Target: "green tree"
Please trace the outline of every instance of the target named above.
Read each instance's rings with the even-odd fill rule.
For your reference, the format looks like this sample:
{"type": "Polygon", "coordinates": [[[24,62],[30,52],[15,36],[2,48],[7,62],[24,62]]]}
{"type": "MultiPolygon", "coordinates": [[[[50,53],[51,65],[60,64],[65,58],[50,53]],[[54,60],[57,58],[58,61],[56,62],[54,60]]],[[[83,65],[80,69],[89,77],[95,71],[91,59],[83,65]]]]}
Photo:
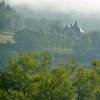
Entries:
{"type": "Polygon", "coordinates": [[[0,100],[99,100],[100,96],[100,71],[99,64],[96,64],[100,61],[94,61],[93,63],[93,67],[90,69],[88,69],[80,67],[80,64],[75,60],[67,61],[67,63],[61,63],[54,67],[50,66],[53,64],[51,64],[52,60],[50,55],[46,52],[43,52],[39,54],[30,52],[28,53],[19,52],[17,56],[18,57],[10,57],[7,65],[5,70],[0,72],[0,100]]]}

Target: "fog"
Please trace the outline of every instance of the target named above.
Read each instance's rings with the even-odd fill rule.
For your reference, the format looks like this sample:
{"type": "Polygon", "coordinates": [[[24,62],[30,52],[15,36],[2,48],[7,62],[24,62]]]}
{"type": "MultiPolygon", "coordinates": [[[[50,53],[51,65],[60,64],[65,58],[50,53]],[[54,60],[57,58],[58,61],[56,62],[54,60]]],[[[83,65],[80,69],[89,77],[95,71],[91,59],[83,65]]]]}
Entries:
{"type": "MultiPolygon", "coordinates": [[[[100,26],[99,28],[100,24],[100,0],[4,0],[7,2],[12,6],[16,9],[15,10],[26,18],[35,18],[39,19],[44,18],[51,20],[59,20],[65,24],[65,26],[67,22],[69,24],[72,23],[76,20],[78,23],[84,30],[89,31],[100,31],[100,26]]],[[[1,1],[3,0],[0,0],[1,1]]]]}
{"type": "Polygon", "coordinates": [[[12,5],[17,6],[21,5],[20,6],[24,5],[28,6],[33,9],[40,9],[38,10],[43,9],[50,9],[55,11],[59,11],[66,12],[75,11],[82,14],[87,14],[96,13],[100,13],[100,0],[5,0],[7,1],[12,5]]]}

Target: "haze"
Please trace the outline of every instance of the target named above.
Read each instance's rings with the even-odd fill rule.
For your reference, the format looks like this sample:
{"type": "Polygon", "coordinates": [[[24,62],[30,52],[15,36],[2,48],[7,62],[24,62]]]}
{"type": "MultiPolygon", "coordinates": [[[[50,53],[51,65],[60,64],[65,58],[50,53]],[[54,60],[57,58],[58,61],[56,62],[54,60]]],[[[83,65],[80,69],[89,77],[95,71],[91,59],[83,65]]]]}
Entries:
{"type": "Polygon", "coordinates": [[[21,5],[26,5],[30,7],[30,8],[39,9],[45,9],[47,8],[60,11],[67,12],[72,11],[76,11],[80,13],[89,13],[87,14],[94,13],[100,13],[100,0],[9,0],[7,1],[13,5],[18,5],[16,6],[21,5]]]}

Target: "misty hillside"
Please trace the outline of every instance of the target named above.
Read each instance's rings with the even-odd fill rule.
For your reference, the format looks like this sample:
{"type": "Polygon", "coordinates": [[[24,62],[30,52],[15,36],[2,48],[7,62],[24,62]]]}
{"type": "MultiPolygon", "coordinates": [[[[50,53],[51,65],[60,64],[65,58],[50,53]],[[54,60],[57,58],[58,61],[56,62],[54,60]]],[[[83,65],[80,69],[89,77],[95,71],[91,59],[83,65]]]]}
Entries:
{"type": "Polygon", "coordinates": [[[4,64],[6,60],[6,57],[10,54],[15,54],[18,50],[22,49],[27,52],[27,51],[31,50],[37,52],[41,52],[39,51],[45,50],[53,54],[54,59],[54,63],[55,63],[61,59],[65,61],[67,59],[78,59],[80,62],[88,64],[94,59],[100,59],[100,53],[99,55],[100,47],[100,38],[99,25],[100,27],[99,19],[97,19],[98,16],[87,17],[73,13],[67,13],[49,11],[48,9],[44,11],[43,10],[39,11],[29,9],[28,7],[24,7],[12,6],[3,1],[0,4],[0,50],[2,64],[4,64]],[[3,40],[1,40],[2,37],[3,40]]]}
{"type": "Polygon", "coordinates": [[[65,8],[66,12],[51,10],[53,9],[48,9],[48,8],[44,10],[44,9],[39,10],[34,8],[33,9],[27,6],[17,6],[16,5],[15,10],[26,18],[35,19],[35,18],[39,20],[43,19],[51,21],[53,20],[57,20],[61,21],[64,25],[72,23],[76,21],[77,20],[80,26],[87,31],[100,31],[100,27],[99,29],[100,23],[99,24],[100,20],[99,18],[100,16],[98,13],[84,14],[84,11],[83,14],[79,13],[76,11],[71,11],[67,12],[67,11],[65,8]]]}

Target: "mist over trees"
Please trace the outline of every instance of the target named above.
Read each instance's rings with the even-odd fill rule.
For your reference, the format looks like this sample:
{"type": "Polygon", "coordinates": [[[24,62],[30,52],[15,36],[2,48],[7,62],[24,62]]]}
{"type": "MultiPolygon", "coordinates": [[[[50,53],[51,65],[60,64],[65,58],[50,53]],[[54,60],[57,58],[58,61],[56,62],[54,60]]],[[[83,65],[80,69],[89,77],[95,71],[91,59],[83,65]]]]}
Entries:
{"type": "MultiPolygon", "coordinates": [[[[71,29],[68,29],[67,25],[71,24],[73,28],[75,20],[73,19],[77,18],[73,15],[71,18],[72,14],[67,15],[59,12],[60,13],[54,13],[56,14],[50,12],[49,15],[47,11],[45,12],[40,12],[28,9],[27,7],[17,8],[19,7],[14,8],[9,5],[3,1],[0,4],[1,6],[0,13],[0,30],[1,30],[0,34],[6,34],[10,33],[11,35],[12,33],[14,34],[13,38],[15,39],[15,44],[8,43],[4,44],[1,44],[1,54],[3,57],[4,58],[2,62],[4,63],[5,61],[6,56],[8,56],[8,54],[12,52],[15,54],[18,50],[22,48],[26,52],[30,50],[39,52],[42,50],[46,50],[54,55],[55,61],[56,62],[63,59],[64,60],[73,58],[77,59],[81,62],[86,64],[90,62],[94,59],[99,59],[100,57],[99,51],[100,49],[99,43],[100,33],[99,31],[91,31],[90,29],[90,32],[86,31],[83,27],[86,25],[80,26],[83,25],[79,23],[83,21],[84,20],[77,21],[77,26],[75,26],[75,30],[71,29]],[[81,33],[80,29],[81,29],[82,27],[85,32],[86,33],[81,33]],[[7,47],[7,51],[5,53],[5,51],[7,47]],[[77,30],[78,28],[78,32],[77,30]]],[[[89,26],[88,23],[89,22],[86,22],[87,26],[89,26]]]]}
{"type": "Polygon", "coordinates": [[[21,29],[22,24],[21,26],[22,23],[21,20],[21,16],[17,14],[15,10],[14,11],[12,7],[9,7],[11,6],[7,4],[3,1],[1,2],[0,3],[0,30],[5,30],[14,31],[18,29],[21,29]]]}
{"type": "Polygon", "coordinates": [[[83,16],[77,16],[73,14],[75,13],[70,13],[66,14],[61,12],[53,12],[48,9],[44,11],[32,10],[26,7],[27,6],[22,7],[10,5],[6,0],[0,0],[0,42],[0,96],[0,100],[99,100],[100,98],[100,60],[95,60],[100,58],[100,36],[99,19],[93,18],[93,16],[89,19],[83,16]],[[16,41],[11,43],[11,40],[16,41]],[[94,20],[96,24],[93,24],[94,20]]]}

